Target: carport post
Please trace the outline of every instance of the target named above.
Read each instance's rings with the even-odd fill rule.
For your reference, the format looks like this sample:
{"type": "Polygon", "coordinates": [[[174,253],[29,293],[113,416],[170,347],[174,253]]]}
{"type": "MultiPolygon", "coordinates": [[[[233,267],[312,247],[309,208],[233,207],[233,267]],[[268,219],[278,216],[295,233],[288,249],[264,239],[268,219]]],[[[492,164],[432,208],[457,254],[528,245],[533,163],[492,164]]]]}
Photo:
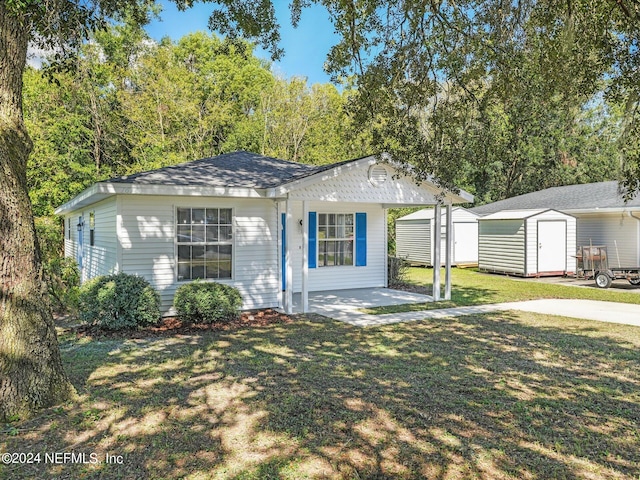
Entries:
{"type": "Polygon", "coordinates": [[[433,253],[434,251],[433,260],[433,298],[435,302],[440,301],[440,277],[441,255],[441,205],[437,202],[434,208],[433,241],[433,253]]]}
{"type": "Polygon", "coordinates": [[[384,224],[385,228],[384,229],[384,240],[383,244],[388,248],[385,248],[385,252],[384,259],[385,257],[384,280],[384,284],[385,288],[389,288],[388,272],[389,266],[388,243],[388,209],[383,207],[384,224]]]}
{"type": "Polygon", "coordinates": [[[452,204],[446,204],[446,220],[445,241],[446,247],[445,256],[446,254],[445,263],[445,289],[444,300],[451,300],[451,293],[452,281],[451,276],[452,258],[453,236],[452,213],[452,204]]]}
{"type": "Polygon", "coordinates": [[[302,202],[302,269],[302,287],[301,296],[302,312],[304,313],[308,312],[308,258],[309,254],[308,237],[308,222],[309,210],[308,203],[306,200],[302,202]]]}

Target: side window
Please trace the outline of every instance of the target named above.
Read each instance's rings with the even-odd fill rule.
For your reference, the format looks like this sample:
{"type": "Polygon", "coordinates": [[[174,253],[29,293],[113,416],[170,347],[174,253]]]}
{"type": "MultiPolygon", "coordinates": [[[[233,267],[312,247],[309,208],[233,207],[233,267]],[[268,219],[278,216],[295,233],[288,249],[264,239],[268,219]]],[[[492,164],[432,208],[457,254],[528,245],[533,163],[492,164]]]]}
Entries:
{"type": "Polygon", "coordinates": [[[71,239],[71,220],[70,216],[67,220],[67,237],[70,241],[71,239]]]}

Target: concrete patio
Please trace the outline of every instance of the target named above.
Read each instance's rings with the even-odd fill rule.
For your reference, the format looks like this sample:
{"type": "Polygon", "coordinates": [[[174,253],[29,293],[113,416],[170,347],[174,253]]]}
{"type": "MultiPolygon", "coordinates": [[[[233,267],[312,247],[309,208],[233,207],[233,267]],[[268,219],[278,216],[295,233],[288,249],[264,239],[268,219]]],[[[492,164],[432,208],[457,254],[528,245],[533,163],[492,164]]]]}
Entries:
{"type": "MultiPolygon", "coordinates": [[[[380,287],[381,288],[368,288],[333,291],[309,292],[309,312],[320,314],[349,323],[353,323],[353,317],[365,315],[359,309],[373,307],[417,303],[431,302],[434,300],[431,296],[380,287]]],[[[294,312],[301,312],[301,296],[298,292],[294,297],[294,312]]],[[[379,317],[370,314],[366,317],[379,317]]]]}
{"type": "MultiPolygon", "coordinates": [[[[588,300],[554,299],[546,299],[448,308],[410,312],[375,315],[363,313],[360,309],[381,306],[433,302],[432,297],[424,295],[386,288],[365,288],[337,291],[313,292],[309,293],[309,311],[353,325],[362,327],[383,325],[402,322],[423,320],[431,318],[447,318],[500,311],[515,310],[547,314],[640,326],[640,305],[626,304],[588,300]]],[[[295,294],[294,299],[294,312],[301,312],[300,294],[295,294]]]]}

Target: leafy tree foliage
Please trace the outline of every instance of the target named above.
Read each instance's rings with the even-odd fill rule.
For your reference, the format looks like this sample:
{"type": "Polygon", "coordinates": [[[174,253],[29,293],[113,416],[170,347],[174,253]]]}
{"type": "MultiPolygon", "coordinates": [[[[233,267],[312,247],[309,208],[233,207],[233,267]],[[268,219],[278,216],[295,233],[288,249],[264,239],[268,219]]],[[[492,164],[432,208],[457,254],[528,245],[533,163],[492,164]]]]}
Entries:
{"type": "Polygon", "coordinates": [[[88,99],[85,93],[69,74],[61,74],[57,76],[58,84],[51,83],[38,71],[28,67],[24,76],[24,88],[25,122],[34,144],[33,152],[28,161],[29,187],[35,216],[52,215],[55,208],[90,185],[96,177],[92,156],[93,131],[91,127],[91,117],[87,111],[88,99]]]}
{"type": "Polygon", "coordinates": [[[28,68],[25,74],[24,102],[26,122],[34,143],[34,151],[29,161],[28,177],[31,197],[37,215],[51,215],[54,209],[96,181],[118,175],[152,169],[235,150],[247,150],[291,160],[319,164],[328,163],[365,154],[368,150],[366,134],[351,135],[348,127],[351,121],[344,108],[352,92],[341,93],[332,85],[308,85],[303,78],[281,79],[271,74],[268,63],[254,56],[252,46],[244,40],[226,40],[201,32],[190,34],[175,42],[167,38],[156,44],[137,26],[118,24],[96,33],[73,60],[76,66],[71,72],[53,72],[53,83],[38,70],[28,68]]]}
{"type": "MultiPolygon", "coordinates": [[[[504,1],[420,2],[409,0],[400,2],[323,0],[341,40],[330,52],[326,68],[336,77],[355,75],[358,96],[352,105],[356,124],[370,126],[376,151],[385,150],[414,164],[422,174],[435,174],[445,187],[459,183],[479,192],[482,199],[491,200],[556,183],[580,180],[582,172],[591,168],[575,155],[590,150],[579,147],[583,116],[601,92],[607,106],[625,114],[616,136],[618,146],[613,159],[606,161],[606,170],[615,174],[617,163],[624,160],[625,184],[630,195],[638,188],[637,164],[638,84],[634,77],[638,67],[638,34],[640,11],[637,3],[631,0],[554,2],[546,0],[504,1]],[[486,179],[501,189],[485,191],[486,179]]],[[[303,13],[306,3],[297,1],[292,4],[294,23],[303,13]]],[[[233,20],[239,12],[222,7],[224,20],[233,20]]],[[[593,140],[594,131],[585,133],[593,140]]]]}
{"type": "Polygon", "coordinates": [[[263,89],[260,94],[259,104],[253,113],[237,126],[235,134],[226,145],[228,150],[243,149],[259,152],[264,155],[313,164],[325,164],[363,155],[368,153],[368,139],[365,131],[352,136],[349,126],[352,120],[345,110],[351,91],[340,92],[331,84],[316,84],[309,87],[305,78],[293,78],[289,80],[274,77],[268,88],[263,89]]]}
{"type": "Polygon", "coordinates": [[[167,39],[159,45],[150,46],[138,60],[130,72],[129,85],[118,93],[133,128],[129,129],[128,139],[133,146],[132,154],[137,162],[130,167],[136,170],[152,168],[182,161],[216,155],[224,151],[224,145],[236,124],[256,109],[259,99],[260,91],[268,87],[272,79],[266,65],[252,54],[251,47],[244,41],[221,40],[203,33],[196,33],[184,37],[175,45],[167,39]]]}

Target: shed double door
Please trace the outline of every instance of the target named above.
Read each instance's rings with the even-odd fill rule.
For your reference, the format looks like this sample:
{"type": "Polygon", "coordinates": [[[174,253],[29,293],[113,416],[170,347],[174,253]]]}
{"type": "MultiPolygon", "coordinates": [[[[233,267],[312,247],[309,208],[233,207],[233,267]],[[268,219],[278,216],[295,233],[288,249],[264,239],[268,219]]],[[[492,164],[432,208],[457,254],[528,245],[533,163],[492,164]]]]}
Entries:
{"type": "Polygon", "coordinates": [[[566,271],[567,245],[566,231],[567,227],[565,221],[538,221],[538,272],[562,272],[566,271]]]}

